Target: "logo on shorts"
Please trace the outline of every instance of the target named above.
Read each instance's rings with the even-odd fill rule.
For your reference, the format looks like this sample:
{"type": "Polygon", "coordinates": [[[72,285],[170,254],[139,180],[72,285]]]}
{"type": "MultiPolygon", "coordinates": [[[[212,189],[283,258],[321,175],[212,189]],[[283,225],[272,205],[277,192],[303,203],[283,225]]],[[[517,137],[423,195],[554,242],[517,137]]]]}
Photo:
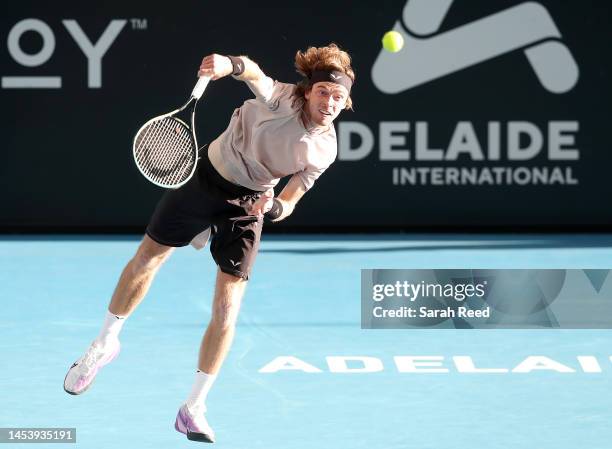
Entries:
{"type": "Polygon", "coordinates": [[[234,261],[230,259],[229,261],[234,267],[238,267],[241,263],[242,262],[234,262],[234,261]]]}
{"type": "Polygon", "coordinates": [[[375,85],[382,92],[392,94],[404,91],[513,51],[522,50],[543,87],[550,92],[559,94],[569,92],[576,84],[579,77],[579,68],[569,49],[561,40],[561,34],[546,8],[537,2],[525,2],[497,13],[444,32],[438,32],[453,0],[408,0],[404,7],[402,21],[397,21],[393,29],[403,35],[406,45],[398,52],[393,54],[382,49],[372,67],[372,78],[375,85]]]}

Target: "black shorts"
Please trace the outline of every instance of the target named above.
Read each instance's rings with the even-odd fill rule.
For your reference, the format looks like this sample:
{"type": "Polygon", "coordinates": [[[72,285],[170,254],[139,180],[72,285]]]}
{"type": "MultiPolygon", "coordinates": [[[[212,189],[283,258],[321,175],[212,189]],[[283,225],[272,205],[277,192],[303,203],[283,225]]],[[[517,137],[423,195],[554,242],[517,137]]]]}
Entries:
{"type": "Polygon", "coordinates": [[[197,171],[188,183],[178,189],[167,191],[159,202],[147,227],[146,234],[155,241],[165,246],[180,247],[188,245],[196,235],[211,227],[211,238],[210,249],[214,260],[223,272],[248,280],[253,265],[259,248],[263,219],[246,214],[245,207],[251,206],[262,194],[228,182],[213,168],[205,150],[198,164],[197,171]]]}

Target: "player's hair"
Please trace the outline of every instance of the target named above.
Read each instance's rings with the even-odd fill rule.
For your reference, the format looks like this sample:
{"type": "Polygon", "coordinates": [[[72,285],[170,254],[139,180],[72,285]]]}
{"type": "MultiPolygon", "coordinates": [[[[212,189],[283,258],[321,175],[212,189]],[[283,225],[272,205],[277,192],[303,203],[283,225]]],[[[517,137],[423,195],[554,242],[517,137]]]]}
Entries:
{"type": "MultiPolygon", "coordinates": [[[[297,84],[297,88],[294,95],[298,98],[304,98],[304,94],[309,88],[309,79],[314,70],[335,70],[343,72],[355,83],[355,74],[351,66],[351,58],[348,53],[342,50],[334,43],[331,43],[324,47],[309,47],[305,52],[297,51],[295,57],[295,66],[298,73],[305,77],[304,79],[297,84]]],[[[352,109],[352,100],[349,93],[349,95],[344,109],[352,109]]]]}

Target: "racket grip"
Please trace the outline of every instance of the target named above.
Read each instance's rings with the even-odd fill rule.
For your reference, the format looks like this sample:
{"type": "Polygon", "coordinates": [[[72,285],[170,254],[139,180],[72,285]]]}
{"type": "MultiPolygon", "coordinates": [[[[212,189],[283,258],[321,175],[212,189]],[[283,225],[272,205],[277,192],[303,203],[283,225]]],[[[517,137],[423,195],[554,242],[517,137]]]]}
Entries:
{"type": "Polygon", "coordinates": [[[201,76],[203,77],[200,77],[191,94],[194,98],[198,100],[200,99],[210,80],[210,78],[205,76],[201,76]]]}

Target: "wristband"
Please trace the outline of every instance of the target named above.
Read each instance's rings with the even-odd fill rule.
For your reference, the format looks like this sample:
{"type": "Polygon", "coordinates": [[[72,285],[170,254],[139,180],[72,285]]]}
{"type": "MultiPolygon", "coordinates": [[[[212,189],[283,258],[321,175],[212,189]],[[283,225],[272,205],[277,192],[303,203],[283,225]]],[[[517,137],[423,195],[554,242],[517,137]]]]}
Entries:
{"type": "Polygon", "coordinates": [[[240,57],[232,56],[228,55],[227,57],[229,58],[232,64],[232,76],[239,76],[244,72],[245,68],[244,62],[243,61],[240,57]]]}
{"type": "Polygon", "coordinates": [[[282,203],[278,199],[274,198],[272,208],[267,212],[264,215],[267,219],[272,220],[276,220],[282,215],[283,211],[282,203]]]}

